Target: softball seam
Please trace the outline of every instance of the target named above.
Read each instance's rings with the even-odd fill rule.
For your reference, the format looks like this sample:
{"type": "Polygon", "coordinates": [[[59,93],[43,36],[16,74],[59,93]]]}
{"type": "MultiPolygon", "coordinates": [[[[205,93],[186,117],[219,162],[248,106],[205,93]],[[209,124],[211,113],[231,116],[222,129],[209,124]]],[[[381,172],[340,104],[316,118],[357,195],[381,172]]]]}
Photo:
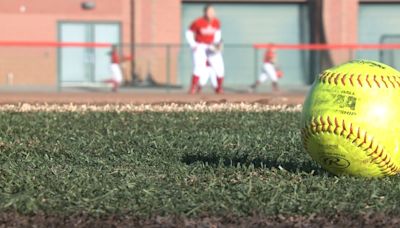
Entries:
{"type": "Polygon", "coordinates": [[[396,76],[372,75],[366,74],[368,75],[354,74],[343,74],[326,71],[319,75],[319,82],[326,84],[341,85],[346,86],[344,85],[349,84],[352,86],[366,87],[373,88],[371,87],[386,88],[400,88],[400,77],[396,76]]]}
{"type": "Polygon", "coordinates": [[[329,116],[325,117],[319,116],[321,117],[313,117],[310,122],[301,130],[304,147],[308,151],[308,142],[312,136],[326,133],[330,134],[334,134],[342,137],[350,141],[352,144],[366,152],[366,156],[371,158],[371,162],[373,162],[384,174],[388,175],[392,175],[396,174],[400,171],[400,167],[395,164],[390,157],[386,152],[382,145],[378,143],[365,131],[360,128],[355,126],[351,123],[346,123],[345,119],[340,120],[336,117],[333,118],[329,116]]]}

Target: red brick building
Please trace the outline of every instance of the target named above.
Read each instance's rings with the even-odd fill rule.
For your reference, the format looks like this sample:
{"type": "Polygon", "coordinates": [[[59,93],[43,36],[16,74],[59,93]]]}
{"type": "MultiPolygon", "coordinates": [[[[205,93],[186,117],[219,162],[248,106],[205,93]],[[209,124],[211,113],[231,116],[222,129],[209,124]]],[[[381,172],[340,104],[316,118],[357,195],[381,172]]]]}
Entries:
{"type": "MultiPolygon", "coordinates": [[[[400,34],[392,25],[400,22],[394,10],[400,9],[400,1],[394,0],[383,1],[373,0],[217,0],[36,0],[3,0],[0,4],[0,69],[0,86],[9,85],[56,86],[65,83],[96,82],[108,77],[108,48],[78,47],[59,48],[49,45],[50,42],[115,43],[121,45],[121,55],[134,55],[134,63],[125,63],[123,68],[127,82],[131,80],[132,66],[142,79],[150,73],[158,83],[187,84],[185,74],[190,74],[190,56],[179,44],[184,43],[183,34],[190,20],[201,15],[201,7],[206,3],[214,3],[223,22],[223,33],[227,45],[226,64],[232,76],[227,78],[228,83],[247,83],[248,79],[243,79],[242,75],[251,71],[247,68],[255,64],[247,57],[248,63],[236,64],[237,56],[246,56],[242,50],[234,52],[235,44],[248,44],[264,42],[287,43],[376,43],[385,35],[393,35],[400,34]],[[25,42],[25,45],[6,46],[4,41],[25,42]],[[381,23],[378,29],[368,28],[370,23],[381,23]],[[43,45],[28,47],[26,42],[39,42],[43,45]],[[370,18],[379,11],[383,18],[370,18]],[[168,51],[163,44],[173,44],[168,51]],[[234,23],[239,14],[243,19],[234,23]]],[[[295,53],[287,56],[283,53],[283,59],[294,59],[288,63],[283,63],[289,76],[283,80],[289,83],[295,78],[300,83],[304,83],[296,73],[302,65],[301,56],[295,53]]],[[[321,64],[335,64],[354,57],[354,53],[333,51],[324,56],[321,64]]],[[[366,53],[374,58],[378,54],[366,53]]],[[[250,49],[249,56],[254,57],[250,49]]]]}
{"type": "MultiPolygon", "coordinates": [[[[100,29],[107,30],[106,26],[100,27],[109,23],[116,25],[118,43],[128,44],[134,43],[180,43],[180,0],[86,0],[5,0],[0,5],[0,31],[0,41],[59,42],[67,41],[60,37],[61,30],[63,25],[71,25],[65,29],[70,30],[72,36],[83,36],[79,31],[87,32],[98,24],[100,29]],[[166,21],[173,26],[166,26],[166,21]],[[88,27],[81,29],[82,25],[88,27]],[[88,4],[88,9],[84,4],[88,4]]],[[[56,64],[60,64],[58,48],[45,46],[27,47],[22,43],[20,47],[0,46],[0,85],[6,84],[12,74],[14,85],[40,85],[53,86],[57,84],[58,79],[57,74],[61,73],[56,64]]],[[[76,40],[72,37],[71,42],[97,42],[96,38],[90,37],[84,37],[80,40],[76,40]]],[[[123,51],[125,55],[131,55],[131,49],[125,47],[123,51]]],[[[106,41],[108,37],[103,37],[106,41]]],[[[130,64],[126,64],[128,69],[130,64]]]]}

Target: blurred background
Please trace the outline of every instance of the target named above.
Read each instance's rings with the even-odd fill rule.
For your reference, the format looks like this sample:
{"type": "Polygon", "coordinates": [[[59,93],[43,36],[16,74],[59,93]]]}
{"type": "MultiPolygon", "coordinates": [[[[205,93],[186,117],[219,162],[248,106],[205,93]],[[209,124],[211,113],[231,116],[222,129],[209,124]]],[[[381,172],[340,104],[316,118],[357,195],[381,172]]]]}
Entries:
{"type": "MultiPolygon", "coordinates": [[[[311,84],[320,71],[328,67],[356,58],[364,58],[380,61],[400,69],[400,0],[216,0],[212,1],[184,0],[8,0],[0,0],[0,89],[15,90],[23,89],[54,90],[60,91],[69,88],[95,88],[104,86],[102,81],[110,77],[109,65],[111,60],[109,55],[112,45],[117,45],[120,58],[129,57],[127,61],[121,63],[124,77],[124,88],[133,90],[144,88],[158,89],[162,91],[186,90],[191,79],[192,62],[190,49],[185,41],[184,34],[192,21],[202,15],[202,9],[206,3],[213,3],[222,25],[222,34],[224,42],[224,57],[226,68],[225,86],[232,91],[243,91],[256,80],[261,68],[264,53],[269,44],[276,45],[277,64],[285,75],[280,81],[281,86],[288,90],[301,90],[311,84]],[[329,44],[325,46],[310,46],[304,44],[329,44]]],[[[262,89],[268,92],[270,86],[266,85],[262,89]]]]}

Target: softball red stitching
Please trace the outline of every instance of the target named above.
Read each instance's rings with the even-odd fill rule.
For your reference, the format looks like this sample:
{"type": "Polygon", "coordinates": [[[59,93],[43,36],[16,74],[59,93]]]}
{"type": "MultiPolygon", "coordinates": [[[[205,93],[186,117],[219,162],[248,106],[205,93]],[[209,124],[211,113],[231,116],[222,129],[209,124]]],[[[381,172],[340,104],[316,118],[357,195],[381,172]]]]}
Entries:
{"type": "Polygon", "coordinates": [[[330,84],[332,84],[332,80],[334,76],[334,73],[330,74],[330,76],[328,78],[329,85],[330,84]]]}
{"type": "Polygon", "coordinates": [[[392,86],[392,87],[396,87],[396,86],[390,77],[391,76],[386,76],[388,81],[389,81],[392,86]]]}
{"type": "Polygon", "coordinates": [[[379,75],[381,76],[367,74],[364,76],[360,74],[356,76],[353,74],[349,75],[345,74],[335,73],[326,71],[319,75],[319,81],[323,83],[346,86],[348,80],[350,82],[351,86],[355,86],[356,83],[361,87],[367,86],[372,88],[374,84],[379,88],[385,87],[388,88],[400,88],[400,76],[389,76],[379,75]]]}
{"type": "Polygon", "coordinates": [[[387,84],[383,75],[381,75],[381,79],[384,84],[385,84],[386,88],[388,88],[388,84],[387,84]]]}
{"type": "Polygon", "coordinates": [[[353,80],[354,74],[351,74],[349,79],[352,86],[354,86],[353,80]]]}
{"type": "Polygon", "coordinates": [[[370,82],[369,81],[369,76],[367,73],[366,77],[366,81],[369,87],[371,88],[372,86],[370,82]]]}
{"type": "Polygon", "coordinates": [[[353,127],[351,122],[350,126],[349,130],[350,129],[348,136],[345,138],[349,139],[352,134],[353,136],[353,127]]]}
{"type": "Polygon", "coordinates": [[[400,83],[397,79],[399,78],[395,76],[393,76],[394,81],[396,82],[399,87],[400,87],[400,83]]]}
{"type": "Polygon", "coordinates": [[[347,75],[345,74],[344,74],[341,80],[342,84],[345,85],[346,85],[345,80],[347,75]]]}
{"type": "Polygon", "coordinates": [[[342,130],[340,134],[342,137],[344,133],[346,130],[347,132],[346,126],[344,120],[342,120],[342,130]]]}
{"type": "Polygon", "coordinates": [[[334,120],[335,122],[335,126],[334,133],[337,134],[338,134],[337,131],[339,127],[339,126],[336,116],[334,120]]]}
{"type": "Polygon", "coordinates": [[[360,86],[360,87],[364,87],[363,86],[361,79],[361,74],[359,74],[357,78],[357,81],[360,86]]]}
{"type": "Polygon", "coordinates": [[[308,141],[313,135],[327,133],[332,133],[343,137],[346,139],[355,138],[351,140],[355,145],[365,151],[367,157],[371,157],[371,161],[385,174],[395,174],[400,171],[400,167],[393,163],[390,157],[385,151],[381,145],[373,143],[375,142],[373,137],[368,137],[368,133],[363,131],[360,127],[355,128],[351,122],[350,127],[347,129],[345,120],[344,119],[340,121],[335,117],[333,122],[329,116],[325,118],[321,116],[316,118],[312,118],[311,122],[301,130],[304,145],[307,150],[308,148],[308,141]],[[313,129],[322,129],[314,133],[313,129]],[[342,127],[342,129],[339,134],[337,130],[342,127]],[[331,129],[334,127],[334,130],[331,129]]]}
{"type": "Polygon", "coordinates": [[[378,88],[381,88],[380,84],[377,80],[377,76],[375,74],[374,77],[374,82],[377,84],[378,88]]]}
{"type": "Polygon", "coordinates": [[[373,139],[371,139],[369,146],[368,145],[367,149],[372,149],[373,145],[373,139]]]}
{"type": "Polygon", "coordinates": [[[335,84],[338,85],[338,80],[340,76],[340,74],[338,73],[335,78],[334,81],[335,84]]]}

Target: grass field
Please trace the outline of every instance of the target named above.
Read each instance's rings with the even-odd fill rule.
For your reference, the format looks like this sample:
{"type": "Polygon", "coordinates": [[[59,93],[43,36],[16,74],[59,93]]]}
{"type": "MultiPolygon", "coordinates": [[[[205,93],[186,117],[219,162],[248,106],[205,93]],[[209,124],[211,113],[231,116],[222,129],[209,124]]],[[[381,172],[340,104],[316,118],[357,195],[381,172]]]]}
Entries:
{"type": "Polygon", "coordinates": [[[134,216],[140,220],[162,216],[178,216],[190,219],[209,217],[247,217],[256,215],[260,217],[321,216],[332,216],[343,214],[358,216],[375,212],[392,216],[400,215],[400,180],[398,176],[379,179],[370,179],[333,176],[322,170],[302,149],[299,130],[299,108],[284,108],[254,107],[247,109],[226,109],[201,111],[189,108],[174,112],[148,111],[79,111],[31,111],[20,108],[4,108],[0,115],[0,210],[2,214],[68,216],[80,214],[96,217],[111,215],[134,216]]]}

